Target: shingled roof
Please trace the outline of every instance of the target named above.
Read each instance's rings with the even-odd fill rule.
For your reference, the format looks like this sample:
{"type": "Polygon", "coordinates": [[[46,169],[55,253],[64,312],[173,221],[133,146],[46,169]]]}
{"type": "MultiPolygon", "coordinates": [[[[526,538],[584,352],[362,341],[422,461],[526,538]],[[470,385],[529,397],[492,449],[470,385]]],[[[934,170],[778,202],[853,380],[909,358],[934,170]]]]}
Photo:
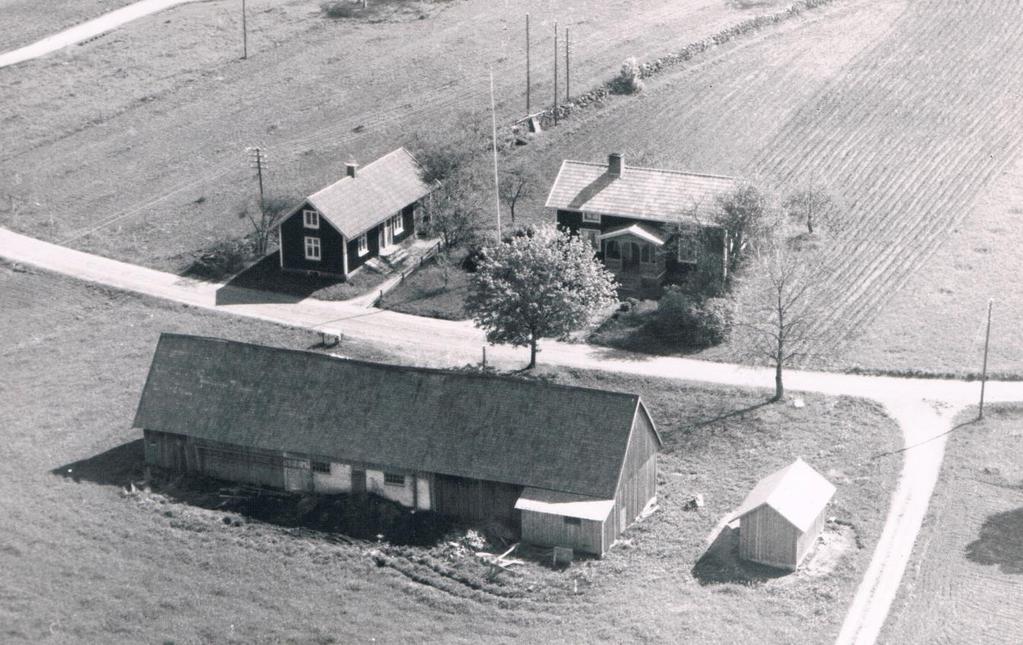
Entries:
{"type": "Polygon", "coordinates": [[[614,496],[635,415],[642,404],[638,395],[496,377],[369,363],[318,354],[194,336],[163,334],[158,344],[133,426],[266,450],[303,453],[319,457],[521,485],[606,499],[614,496]]]}
{"type": "Polygon", "coordinates": [[[802,532],[806,532],[836,492],[836,487],[799,457],[793,463],[761,480],[747,496],[732,518],[739,518],[763,505],[769,506],[802,532]]]}
{"type": "Polygon", "coordinates": [[[347,176],[308,197],[307,202],[311,204],[339,231],[348,239],[352,239],[430,193],[431,189],[421,178],[421,167],[403,146],[358,170],[355,177],[347,176]]]}
{"type": "Polygon", "coordinates": [[[620,176],[609,174],[609,164],[565,160],[551,189],[545,207],[564,210],[582,211],[664,222],[706,221],[713,214],[716,196],[728,193],[736,187],[737,180],[731,177],[625,166],[620,176]]]}

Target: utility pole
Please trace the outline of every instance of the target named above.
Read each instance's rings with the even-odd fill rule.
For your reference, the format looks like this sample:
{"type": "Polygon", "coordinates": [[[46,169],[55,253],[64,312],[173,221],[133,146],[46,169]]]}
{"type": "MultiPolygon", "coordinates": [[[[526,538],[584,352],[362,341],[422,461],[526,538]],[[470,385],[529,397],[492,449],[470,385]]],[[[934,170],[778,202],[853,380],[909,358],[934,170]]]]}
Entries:
{"type": "Polygon", "coordinates": [[[531,85],[530,42],[530,17],[528,12],[526,15],[526,111],[527,117],[531,112],[531,103],[530,99],[531,85]]]}
{"type": "Polygon", "coordinates": [[[979,409],[978,419],[983,419],[984,400],[987,372],[988,353],[990,334],[991,318],[993,299],[989,299],[987,313],[987,324],[986,328],[983,360],[982,375],[979,409]]]}
{"type": "Polygon", "coordinates": [[[256,170],[258,181],[259,191],[260,207],[261,213],[264,213],[264,206],[265,202],[264,195],[263,172],[266,165],[266,153],[258,146],[247,148],[250,155],[250,166],[256,170]]]}
{"type": "Polygon", "coordinates": [[[246,0],[242,0],[242,15],[243,37],[243,55],[242,60],[247,59],[247,36],[246,5],[246,0]]]}
{"type": "Polygon", "coordinates": [[[557,113],[558,103],[558,26],[556,21],[554,24],[554,103],[553,107],[554,123],[557,126],[558,117],[557,113]]]}
{"type": "Polygon", "coordinates": [[[565,36],[565,75],[566,103],[570,102],[570,59],[569,28],[566,27],[565,36]]]}
{"type": "Polygon", "coordinates": [[[498,170],[498,164],[496,140],[496,113],[494,97],[494,87],[493,72],[491,67],[490,72],[490,94],[492,117],[492,143],[494,174],[495,200],[497,232],[497,239],[500,243],[502,233],[501,224],[500,201],[498,170]]]}

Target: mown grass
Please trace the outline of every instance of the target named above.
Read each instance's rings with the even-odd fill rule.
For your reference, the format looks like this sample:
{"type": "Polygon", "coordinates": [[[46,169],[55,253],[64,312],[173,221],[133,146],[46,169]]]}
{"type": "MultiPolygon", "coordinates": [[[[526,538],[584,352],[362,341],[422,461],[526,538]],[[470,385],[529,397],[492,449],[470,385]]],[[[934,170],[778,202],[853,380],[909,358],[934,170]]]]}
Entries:
{"type": "Polygon", "coordinates": [[[882,642],[901,643],[966,642],[1013,643],[1023,642],[1023,628],[1018,615],[1023,602],[1023,431],[1023,407],[1016,405],[986,406],[984,421],[977,421],[975,408],[960,415],[958,428],[949,436],[942,470],[901,589],[881,637],[882,642]]]}
{"type": "Polygon", "coordinates": [[[465,251],[452,252],[450,259],[445,260],[436,256],[424,263],[385,296],[380,306],[395,311],[416,315],[449,320],[464,320],[468,318],[464,310],[464,305],[469,283],[470,275],[459,267],[465,255],[465,251]]]}
{"type": "MultiPolygon", "coordinates": [[[[666,440],[659,473],[659,511],[627,533],[626,540],[601,561],[581,561],[561,573],[532,561],[519,573],[487,583],[483,566],[440,545],[433,548],[346,545],[300,527],[267,524],[234,512],[210,510],[156,494],[122,494],[126,469],[55,474],[50,471],[113,452],[113,462],[130,457],[140,434],[129,427],[158,335],[162,331],[198,333],[298,348],[313,347],[320,338],[312,333],[158,302],[43,274],[15,272],[5,266],[0,269],[7,319],[0,347],[5,365],[0,384],[8,403],[0,411],[5,437],[0,456],[10,467],[0,470],[0,513],[6,520],[0,539],[0,640],[18,643],[47,639],[81,642],[328,642],[421,640],[471,642],[679,640],[727,642],[753,638],[768,642],[820,642],[834,635],[882,525],[899,460],[870,456],[898,445],[898,431],[876,406],[858,400],[808,397],[806,408],[763,404],[768,393],[696,386],[665,380],[543,368],[538,376],[566,383],[640,392],[666,440]],[[833,574],[717,582],[693,573],[710,531],[760,477],[801,454],[840,487],[831,514],[853,525],[865,547],[846,556],[833,574]],[[697,511],[682,511],[682,500],[702,492],[707,506],[697,511]]],[[[388,359],[385,351],[342,345],[341,349],[369,359],[388,359]]]]}

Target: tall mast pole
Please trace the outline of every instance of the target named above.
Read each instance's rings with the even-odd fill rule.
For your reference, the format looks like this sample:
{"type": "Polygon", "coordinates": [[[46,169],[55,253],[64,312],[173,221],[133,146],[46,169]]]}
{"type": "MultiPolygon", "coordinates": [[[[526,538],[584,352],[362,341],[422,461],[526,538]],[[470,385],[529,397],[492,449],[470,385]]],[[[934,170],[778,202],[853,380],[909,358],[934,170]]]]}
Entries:
{"type": "Polygon", "coordinates": [[[497,230],[497,240],[501,241],[501,224],[500,201],[498,170],[498,164],[496,140],[496,112],[494,96],[494,87],[493,72],[491,67],[490,72],[490,96],[492,116],[492,144],[494,175],[495,199],[495,206],[497,230]]]}

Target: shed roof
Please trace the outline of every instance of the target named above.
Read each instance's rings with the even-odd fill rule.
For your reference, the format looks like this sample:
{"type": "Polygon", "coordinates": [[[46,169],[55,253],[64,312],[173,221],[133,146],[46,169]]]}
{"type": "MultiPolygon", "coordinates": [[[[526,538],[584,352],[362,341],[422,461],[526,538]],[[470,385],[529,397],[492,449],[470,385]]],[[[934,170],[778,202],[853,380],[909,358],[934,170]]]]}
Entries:
{"type": "Polygon", "coordinates": [[[599,521],[605,520],[616,502],[613,498],[609,499],[600,499],[569,493],[532,488],[526,488],[520,496],[515,505],[515,509],[599,521]]]}
{"type": "Polygon", "coordinates": [[[355,177],[347,176],[308,197],[307,202],[311,204],[339,231],[348,239],[352,239],[430,193],[432,189],[421,179],[421,167],[405,148],[401,147],[358,170],[355,177]]]}
{"type": "Polygon", "coordinates": [[[591,212],[664,222],[693,222],[704,221],[714,214],[716,196],[733,191],[738,181],[732,177],[667,170],[624,166],[621,176],[614,176],[608,173],[608,164],[564,160],[546,201],[547,208],[591,212]]]}
{"type": "Polygon", "coordinates": [[[497,377],[379,364],[224,340],[164,333],[159,340],[133,426],[261,449],[304,453],[315,456],[569,492],[602,499],[614,497],[635,415],[642,404],[638,395],[497,377]]]}
{"type": "Polygon", "coordinates": [[[802,532],[807,532],[836,491],[836,487],[799,457],[793,463],[761,480],[747,496],[732,518],[739,518],[764,505],[769,506],[802,532]]]}

